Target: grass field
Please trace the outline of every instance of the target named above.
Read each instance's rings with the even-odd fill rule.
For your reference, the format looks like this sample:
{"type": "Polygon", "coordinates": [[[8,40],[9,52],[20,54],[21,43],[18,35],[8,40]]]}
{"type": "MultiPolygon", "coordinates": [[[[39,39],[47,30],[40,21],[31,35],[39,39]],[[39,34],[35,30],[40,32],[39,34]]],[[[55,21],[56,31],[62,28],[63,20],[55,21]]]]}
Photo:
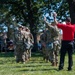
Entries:
{"type": "Polygon", "coordinates": [[[15,61],[14,54],[12,53],[0,53],[0,75],[75,75],[75,54],[73,54],[73,63],[74,61],[73,66],[73,70],[71,71],[67,71],[67,66],[68,66],[67,62],[68,64],[67,56],[66,54],[64,69],[62,71],[58,71],[58,66],[56,67],[51,66],[51,64],[49,61],[48,63],[44,61],[43,60],[42,55],[40,53],[36,52],[37,53],[32,53],[32,57],[30,61],[29,61],[24,64],[20,63],[16,63],[15,61]]]}

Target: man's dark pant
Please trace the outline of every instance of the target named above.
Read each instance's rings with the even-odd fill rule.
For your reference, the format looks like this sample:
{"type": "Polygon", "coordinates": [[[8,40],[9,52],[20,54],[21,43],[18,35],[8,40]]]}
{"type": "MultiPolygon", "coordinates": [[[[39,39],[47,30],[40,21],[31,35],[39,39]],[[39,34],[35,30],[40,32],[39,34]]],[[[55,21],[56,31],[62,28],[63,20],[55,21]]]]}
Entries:
{"type": "Polygon", "coordinates": [[[66,52],[68,52],[68,70],[72,68],[73,62],[72,57],[74,45],[73,46],[73,41],[62,41],[62,44],[60,52],[60,57],[59,70],[63,69],[65,57],[66,52]]]}

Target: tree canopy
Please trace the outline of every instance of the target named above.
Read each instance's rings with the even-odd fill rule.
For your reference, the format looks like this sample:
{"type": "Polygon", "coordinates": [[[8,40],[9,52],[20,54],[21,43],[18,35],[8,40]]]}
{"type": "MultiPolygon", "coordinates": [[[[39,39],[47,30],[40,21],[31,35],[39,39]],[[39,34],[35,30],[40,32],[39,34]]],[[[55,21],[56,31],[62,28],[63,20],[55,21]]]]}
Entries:
{"type": "Polygon", "coordinates": [[[72,2],[75,0],[70,1],[72,0],[0,0],[0,24],[4,23],[9,29],[10,31],[10,25],[14,24],[14,20],[17,27],[18,22],[19,23],[20,23],[25,26],[29,26],[32,33],[34,37],[34,41],[35,45],[37,43],[36,36],[39,28],[40,29],[45,29],[43,28],[44,26],[43,20],[43,16],[46,16],[49,21],[53,20],[52,19],[51,17],[52,15],[51,13],[55,11],[56,13],[57,11],[58,17],[57,16],[58,20],[64,21],[66,15],[71,15],[72,21],[72,23],[75,23],[74,18],[74,14],[73,10],[75,9],[71,9],[75,6],[74,4],[75,2],[72,2]],[[70,9],[70,13],[69,11],[70,9]],[[15,17],[15,21],[14,19],[15,17]],[[46,15],[47,14],[49,15],[46,15]]]}
{"type": "MultiPolygon", "coordinates": [[[[17,23],[22,22],[23,25],[25,25],[29,24],[31,27],[32,29],[33,27],[34,31],[38,29],[37,28],[41,27],[42,23],[41,18],[42,20],[43,15],[44,13],[44,15],[48,13],[49,15],[50,16],[51,16],[51,12],[55,11],[56,12],[57,12],[59,17],[58,18],[58,19],[62,19],[63,21],[63,17],[67,15],[65,14],[69,14],[67,1],[66,4],[64,0],[12,0],[14,1],[10,0],[0,0],[0,8],[1,6],[0,10],[0,14],[1,14],[0,18],[1,22],[0,20],[1,23],[9,21],[8,22],[10,21],[8,20],[9,18],[12,22],[12,19],[13,15],[16,19],[16,21],[17,23]],[[32,26],[33,25],[35,26],[32,26]]],[[[50,17],[47,18],[50,19],[50,17]]]]}

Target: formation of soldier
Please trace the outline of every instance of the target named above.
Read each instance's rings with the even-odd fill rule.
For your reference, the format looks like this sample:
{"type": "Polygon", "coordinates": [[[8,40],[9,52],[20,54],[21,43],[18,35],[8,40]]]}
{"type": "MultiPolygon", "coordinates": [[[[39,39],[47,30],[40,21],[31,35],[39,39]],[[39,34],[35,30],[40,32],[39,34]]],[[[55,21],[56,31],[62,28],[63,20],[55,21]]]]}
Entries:
{"type": "Polygon", "coordinates": [[[57,66],[58,62],[58,56],[61,45],[60,47],[59,33],[59,30],[53,21],[50,25],[46,20],[46,18],[44,18],[44,22],[45,22],[47,28],[45,29],[47,30],[44,30],[43,34],[40,36],[42,47],[43,56],[44,60],[49,61],[52,63],[52,66],[57,66]]]}
{"type": "Polygon", "coordinates": [[[34,40],[32,35],[28,27],[20,26],[19,27],[17,31],[16,31],[14,35],[15,35],[15,46],[16,44],[15,52],[16,62],[21,62],[25,63],[27,61],[31,58],[31,50],[33,46],[34,40]]]}

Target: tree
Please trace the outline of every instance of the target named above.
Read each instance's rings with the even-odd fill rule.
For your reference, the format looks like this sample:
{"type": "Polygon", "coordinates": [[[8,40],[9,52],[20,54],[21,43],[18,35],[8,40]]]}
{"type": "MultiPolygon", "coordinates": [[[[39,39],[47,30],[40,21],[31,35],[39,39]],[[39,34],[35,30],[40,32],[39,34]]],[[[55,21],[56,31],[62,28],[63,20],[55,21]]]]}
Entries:
{"type": "Polygon", "coordinates": [[[33,0],[12,0],[14,1],[11,0],[4,1],[6,0],[0,2],[0,3],[5,5],[5,7],[8,7],[8,11],[10,12],[4,16],[5,18],[1,21],[4,22],[2,21],[6,21],[6,17],[7,19],[8,22],[6,23],[9,23],[9,20],[8,18],[10,18],[10,23],[12,19],[13,14],[15,16],[16,20],[17,23],[22,22],[22,23],[24,26],[28,23],[30,25],[30,29],[34,37],[34,48],[36,51],[37,47],[37,39],[36,41],[37,30],[39,22],[39,18],[41,14],[41,12],[39,12],[39,8],[43,5],[43,1],[41,0],[37,2],[33,0]],[[41,3],[42,1],[42,5],[41,3]],[[8,15],[9,14],[9,17],[8,15]]]}
{"type": "Polygon", "coordinates": [[[69,9],[71,20],[72,24],[75,24],[75,0],[67,0],[67,1],[69,5],[69,9]]]}
{"type": "Polygon", "coordinates": [[[73,18],[74,14],[71,14],[75,12],[74,11],[73,6],[71,6],[73,2],[72,0],[72,2],[69,0],[67,0],[67,3],[66,0],[0,0],[1,9],[0,7],[3,17],[0,22],[4,23],[6,23],[4,22],[9,23],[10,20],[10,22],[9,26],[12,22],[12,17],[14,16],[16,19],[16,24],[20,22],[25,26],[28,24],[29,24],[30,29],[34,37],[34,50],[37,50],[37,42],[36,37],[38,30],[38,29],[42,27],[43,23],[44,22],[40,21],[40,17],[42,19],[41,15],[42,16],[48,13],[50,15],[46,18],[50,19],[48,20],[51,21],[51,17],[49,16],[51,16],[51,12],[55,11],[56,12],[58,13],[58,17],[59,21],[61,19],[63,21],[66,15],[69,15],[69,11],[70,9],[70,14],[72,19],[72,23],[73,23],[75,22],[74,20],[74,16],[73,18]],[[69,10],[68,8],[69,6],[69,10]]]}

